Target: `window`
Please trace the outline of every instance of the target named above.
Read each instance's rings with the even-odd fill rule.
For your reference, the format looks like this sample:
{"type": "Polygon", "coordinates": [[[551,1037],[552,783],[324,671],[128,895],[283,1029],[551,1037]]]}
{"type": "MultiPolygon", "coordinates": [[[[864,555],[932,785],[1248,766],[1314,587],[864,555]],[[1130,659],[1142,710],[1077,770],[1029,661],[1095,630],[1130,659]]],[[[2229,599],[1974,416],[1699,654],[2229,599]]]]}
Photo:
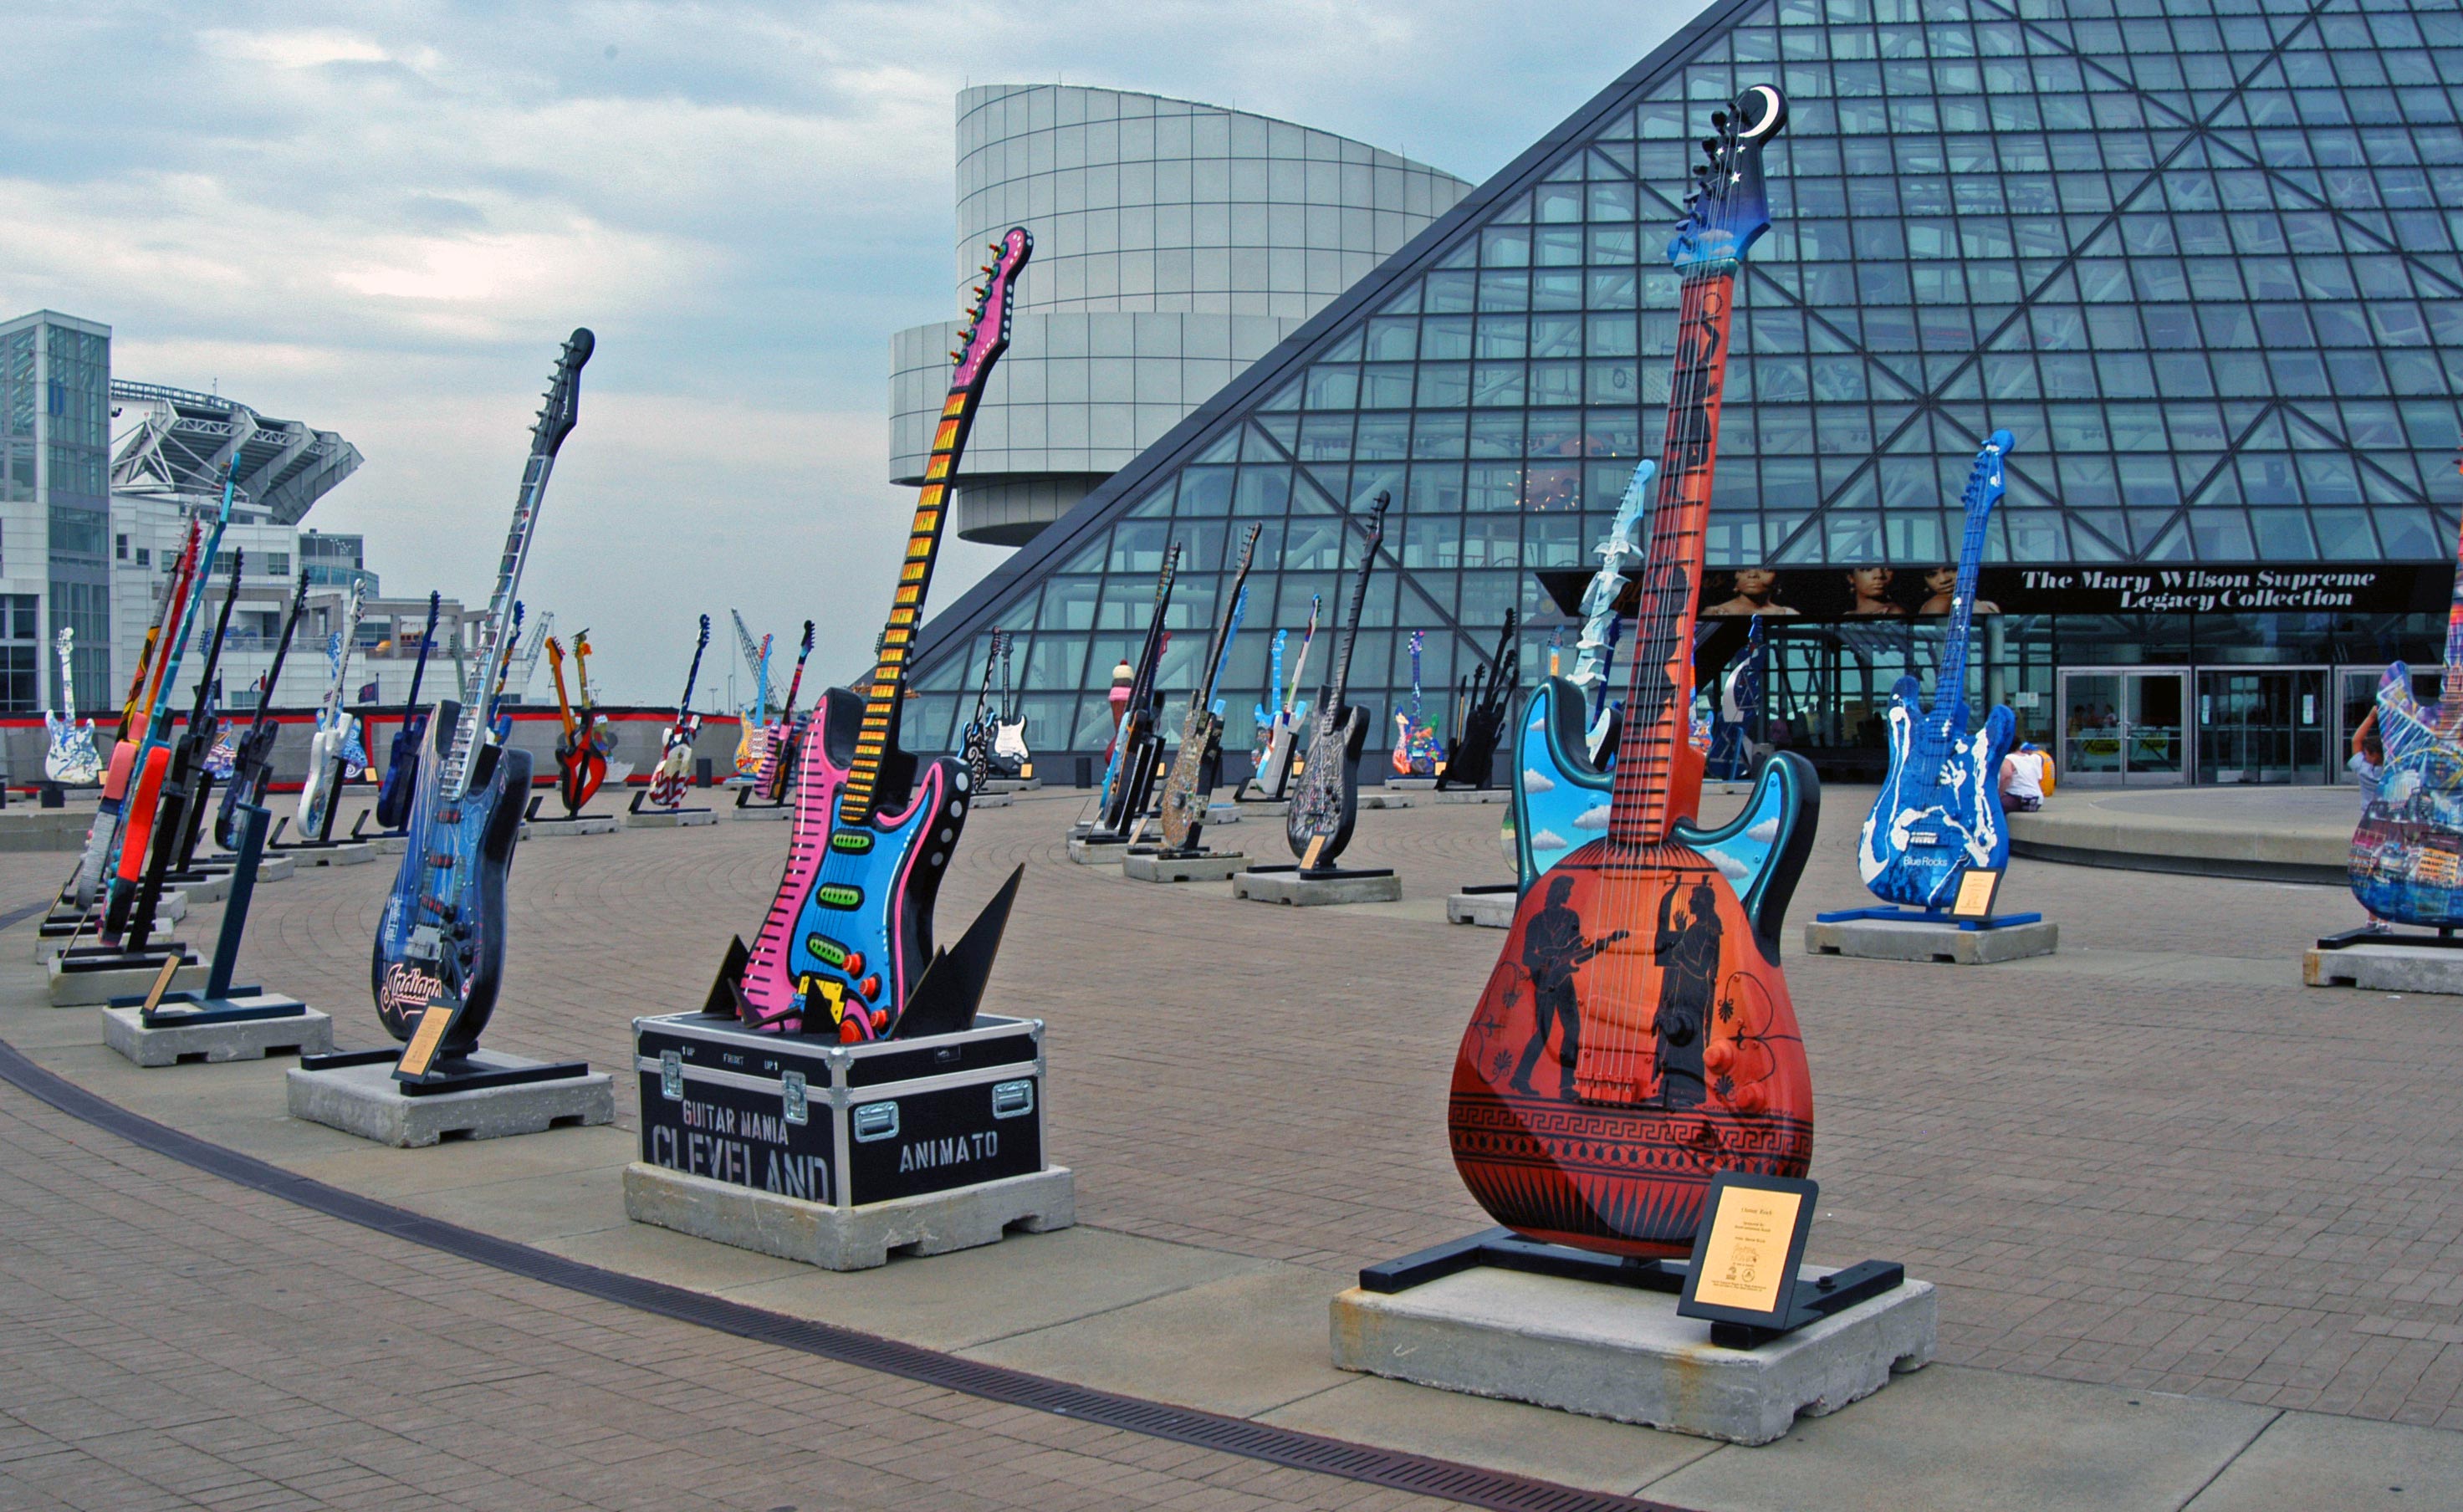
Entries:
{"type": "Polygon", "coordinates": [[[266,572],[271,577],[287,579],[292,573],[291,554],[286,552],[269,552],[266,557],[266,572]]]}
{"type": "Polygon", "coordinates": [[[118,533],[115,538],[115,559],[127,560],[130,556],[130,543],[128,535],[124,533],[118,533]]]}

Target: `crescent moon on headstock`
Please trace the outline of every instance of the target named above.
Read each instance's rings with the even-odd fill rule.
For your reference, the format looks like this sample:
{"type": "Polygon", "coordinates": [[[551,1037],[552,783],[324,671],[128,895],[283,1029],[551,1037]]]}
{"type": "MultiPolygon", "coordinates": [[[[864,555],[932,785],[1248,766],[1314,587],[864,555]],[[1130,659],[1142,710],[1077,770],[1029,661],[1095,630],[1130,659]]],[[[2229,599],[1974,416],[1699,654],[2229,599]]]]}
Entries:
{"type": "Polygon", "coordinates": [[[1757,125],[1739,134],[1739,142],[1756,140],[1772,131],[1783,118],[1784,103],[1776,89],[1768,85],[1756,85],[1751,87],[1748,93],[1761,97],[1764,107],[1757,125]]]}

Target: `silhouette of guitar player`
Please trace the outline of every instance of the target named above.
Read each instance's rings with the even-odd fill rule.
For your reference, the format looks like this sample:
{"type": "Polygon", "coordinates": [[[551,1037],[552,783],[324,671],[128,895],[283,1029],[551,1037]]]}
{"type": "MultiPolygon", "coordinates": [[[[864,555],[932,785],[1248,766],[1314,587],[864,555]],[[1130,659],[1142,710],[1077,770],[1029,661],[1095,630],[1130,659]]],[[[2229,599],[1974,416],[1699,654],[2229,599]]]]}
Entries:
{"type": "Polygon", "coordinates": [[[1525,929],[1522,963],[1533,982],[1535,1029],[1510,1083],[1515,1091],[1537,1096],[1529,1078],[1546,1045],[1553,1025],[1559,1033],[1560,1099],[1577,1102],[1573,1071],[1580,1052],[1580,1011],[1573,984],[1577,970],[1609,946],[1627,937],[1629,931],[1621,929],[1585,944],[1579,912],[1567,905],[1574,887],[1574,879],[1560,876],[1549,880],[1545,907],[1532,916],[1525,929]]]}
{"type": "Polygon", "coordinates": [[[1715,993],[1722,935],[1713,887],[1702,880],[1689,890],[1684,914],[1671,917],[1678,888],[1669,888],[1660,905],[1654,953],[1661,974],[1660,1000],[1654,1019],[1660,1105],[1670,1109],[1692,1108],[1705,1101],[1704,1041],[1715,993]]]}

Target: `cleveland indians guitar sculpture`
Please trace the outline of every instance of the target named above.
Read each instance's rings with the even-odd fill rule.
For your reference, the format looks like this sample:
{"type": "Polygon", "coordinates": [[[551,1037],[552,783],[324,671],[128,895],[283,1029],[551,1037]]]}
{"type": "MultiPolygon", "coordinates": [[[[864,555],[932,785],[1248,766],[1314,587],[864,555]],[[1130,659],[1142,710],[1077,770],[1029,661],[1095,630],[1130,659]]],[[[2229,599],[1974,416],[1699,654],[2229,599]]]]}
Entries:
{"type": "Polygon", "coordinates": [[[784,877],[736,984],[739,1019],[756,1030],[833,1036],[847,1043],[896,1035],[919,982],[934,959],[932,923],[937,891],[970,807],[970,782],[961,763],[946,756],[922,766],[897,744],[911,651],[943,533],[948,494],[990,374],[1009,341],[1014,283],[1032,252],[1033,239],[1024,228],[1011,228],[992,249],[995,255],[964,329],[878,661],[865,692],[834,688],[822,695],[800,756],[794,832],[784,877]]]}
{"type": "Polygon", "coordinates": [[[2003,461],[2015,442],[2009,430],[1995,430],[1979,451],[1964,494],[1965,531],[1954,593],[1930,712],[1924,710],[1920,681],[1911,675],[1897,680],[1887,716],[1888,764],[1876,801],[1864,821],[1858,848],[1859,873],[1872,893],[1887,902],[1932,910],[1947,909],[1956,897],[1961,878],[1971,869],[1998,870],[2007,866],[2010,842],[2000,793],[1999,769],[2015,739],[2015,712],[2004,704],[1991,708],[1980,731],[1970,732],[1967,673],[1975,589],[1990,515],[2007,491],[2003,461]]]}
{"type": "MultiPolygon", "coordinates": [[[[1639,1258],[1689,1254],[1713,1175],[1730,1171],[1801,1176],[1811,1154],[1813,1110],[1809,1072],[1780,968],[1780,916],[1811,845],[1817,788],[1808,765],[1784,754],[1764,764],[1760,785],[1779,798],[1764,865],[1735,871],[1689,818],[1698,799],[1702,759],[1689,740],[1695,622],[1733,296],[1742,256],[1768,223],[1760,154],[1785,118],[1777,91],[1756,85],[1721,113],[1670,251],[1681,296],[1675,368],[1647,560],[1640,582],[1629,691],[1622,723],[1607,831],[1549,870],[1520,901],[1505,948],[1463,1040],[1452,1078],[1449,1124],[1455,1165],[1475,1199],[1501,1223],[1529,1238],[1639,1258]]],[[[1760,822],[1753,807],[1729,829],[1760,822]]]]}
{"type": "Polygon", "coordinates": [[[698,637],[676,719],[663,731],[661,755],[647,780],[648,802],[659,809],[673,810],[681,805],[694,775],[692,768],[694,741],[703,720],[689,710],[699,668],[710,638],[710,619],[707,614],[701,615],[698,637]]]}
{"type": "Polygon", "coordinates": [[[378,822],[387,830],[400,830],[405,822],[416,785],[420,755],[428,722],[428,711],[420,704],[420,693],[441,614],[441,591],[432,591],[413,680],[403,706],[401,727],[394,734],[389,747],[387,767],[381,783],[374,812],[378,822]]]}
{"type": "Polygon", "coordinates": [[[1216,707],[1222,671],[1245,612],[1248,577],[1262,526],[1251,526],[1232,580],[1228,588],[1229,604],[1210,646],[1205,666],[1182,722],[1179,744],[1160,800],[1162,825],[1166,850],[1186,854],[1199,845],[1219,766],[1224,721],[1216,707]]]}
{"type": "Polygon", "coordinates": [[[1359,764],[1371,719],[1366,710],[1346,705],[1347,678],[1357,643],[1369,580],[1381,543],[1391,495],[1382,491],[1374,499],[1359,577],[1356,581],[1342,644],[1319,698],[1301,773],[1286,812],[1286,840],[1304,871],[1328,869],[1347,845],[1357,822],[1359,764]]]}
{"type": "MultiPolygon", "coordinates": [[[[394,1038],[409,1042],[430,1014],[449,1014],[441,1030],[428,1025],[419,1043],[434,1050],[426,1065],[397,1068],[396,1079],[419,1081],[432,1067],[448,1073],[474,1050],[498,997],[505,953],[506,885],[531,782],[533,760],[528,751],[489,742],[497,694],[483,676],[479,694],[466,706],[443,700],[436,709],[410,819],[401,867],[381,913],[371,953],[371,986],[379,1016],[394,1038]]],[[[596,345],[592,332],[578,327],[566,341],[539,412],[494,586],[475,646],[478,667],[492,673],[511,636],[511,614],[557,451],[578,422],[579,377],[596,345]]]]}
{"type": "Polygon", "coordinates": [[[2463,926],[2463,545],[2459,545],[2457,573],[2451,605],[2440,698],[2424,706],[2411,693],[2409,666],[2399,661],[2387,666],[2362,734],[2382,748],[2379,783],[2355,830],[2347,868],[2353,893],[2373,920],[2447,931],[2463,926]]]}
{"type": "Polygon", "coordinates": [[[70,786],[91,786],[99,782],[104,767],[96,748],[94,721],[77,720],[72,657],[74,629],[64,625],[59,631],[55,643],[60,670],[61,704],[66,713],[56,717],[48,707],[43,714],[50,739],[44,761],[45,777],[51,781],[70,786]]]}

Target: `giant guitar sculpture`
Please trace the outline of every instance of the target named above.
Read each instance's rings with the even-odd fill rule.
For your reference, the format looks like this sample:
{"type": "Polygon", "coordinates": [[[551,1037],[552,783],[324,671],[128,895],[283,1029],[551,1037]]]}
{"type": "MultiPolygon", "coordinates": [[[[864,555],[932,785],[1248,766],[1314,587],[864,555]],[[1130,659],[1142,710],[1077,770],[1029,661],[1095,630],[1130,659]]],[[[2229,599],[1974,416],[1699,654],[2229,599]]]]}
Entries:
{"type": "Polygon", "coordinates": [[[2411,692],[2409,666],[2400,660],[2387,667],[2362,734],[2365,740],[2372,731],[2382,753],[2378,787],[2365,803],[2352,842],[2347,869],[2354,895],[2374,920],[2447,931],[2463,926],[2463,544],[2459,544],[2457,573],[2450,612],[2440,698],[2425,706],[2411,692]]]}
{"type": "Polygon", "coordinates": [[[1921,683],[1913,675],[1898,679],[1886,716],[1888,758],[1880,792],[1863,825],[1858,849],[1859,873],[1872,893],[1887,902],[1936,911],[1950,908],[1969,869],[1998,870],[2007,866],[2010,842],[2000,793],[1999,770],[2015,740],[2015,712],[2004,704],[1989,710],[1981,730],[1970,731],[1967,675],[1975,589],[1990,515],[2007,491],[2003,460],[2015,443],[2009,430],[1995,430],[1978,453],[1963,496],[1966,528],[1931,708],[1924,708],[1921,683]]]}
{"type": "Polygon", "coordinates": [[[306,603],[309,572],[303,566],[296,582],[294,599],[280,631],[272,664],[260,686],[255,712],[249,727],[234,742],[232,769],[217,811],[213,834],[219,844],[234,849],[241,844],[239,808],[261,805],[271,776],[272,749],[280,730],[272,718],[273,694],[306,603]]]}
{"type": "Polygon", "coordinates": [[[411,688],[403,705],[401,726],[390,741],[386,772],[381,779],[375,806],[376,821],[387,830],[400,830],[406,820],[415,789],[422,747],[428,722],[428,711],[420,704],[420,693],[441,614],[441,590],[432,590],[411,688]]]}
{"type": "MultiPolygon", "coordinates": [[[[568,817],[577,817],[598,792],[606,776],[606,759],[596,740],[587,707],[577,716],[564,677],[564,647],[553,634],[543,642],[557,700],[560,729],[552,752],[556,770],[556,790],[568,817]]],[[[586,644],[587,629],[576,636],[577,646],[586,644]]],[[[577,682],[581,674],[577,661],[577,682]]]]}
{"type": "Polygon", "coordinates": [[[1519,887],[1526,892],[1537,878],[1606,828],[1614,756],[1606,747],[1617,727],[1614,707],[1605,696],[1606,676],[1628,571],[1647,556],[1642,537],[1651,502],[1649,484],[1659,469],[1654,461],[1637,465],[1609,531],[1594,551],[1601,560],[1580,603],[1585,615],[1573,673],[1545,677],[1522,710],[1514,754],[1515,773],[1505,831],[1519,887]]]}
{"type": "Polygon", "coordinates": [[[766,633],[756,645],[738,611],[730,610],[740,648],[748,667],[755,671],[755,686],[751,704],[742,712],[738,745],[733,759],[735,777],[757,782],[768,742],[769,667],[774,637],[766,633]]]}
{"type": "Polygon", "coordinates": [[[1125,837],[1142,822],[1153,787],[1153,769],[1161,754],[1162,741],[1155,732],[1155,684],[1169,637],[1166,623],[1182,548],[1176,541],[1166,548],[1157,580],[1149,625],[1125,693],[1106,770],[1099,788],[1099,828],[1116,837],[1125,837]]]}
{"type": "Polygon", "coordinates": [[[946,756],[922,765],[898,743],[911,651],[944,530],[948,494],[990,374],[1010,340],[1014,284],[1032,252],[1032,234],[1014,226],[996,242],[959,346],[878,660],[865,691],[833,688],[821,695],[800,756],[790,853],[778,890],[735,984],[739,1019],[755,1030],[831,1036],[848,1043],[896,1035],[918,982],[933,960],[933,914],[937,892],[970,807],[970,780],[961,763],[946,756]]]}
{"type": "Polygon", "coordinates": [[[1495,653],[1465,682],[1458,702],[1455,737],[1450,741],[1439,772],[1439,790],[1487,788],[1493,776],[1494,755],[1519,681],[1518,609],[1508,608],[1495,653]]]}
{"type": "MultiPolygon", "coordinates": [[[[396,1039],[408,1041],[429,1014],[447,1013],[443,1028],[427,1028],[419,1042],[434,1050],[429,1065],[447,1071],[474,1051],[499,996],[505,953],[507,882],[530,785],[534,762],[528,751],[490,742],[497,696],[490,678],[511,637],[512,610],[558,449],[578,423],[579,377],[596,345],[592,332],[578,327],[565,342],[532,432],[532,443],[488,608],[478,626],[475,652],[483,676],[470,702],[440,701],[431,724],[402,861],[376,930],[370,963],[372,992],[381,1022],[396,1039]]],[[[396,1078],[411,1078],[419,1067],[404,1067],[396,1078]]]]}
{"type": "Polygon", "coordinates": [[[1216,697],[1227,658],[1245,614],[1248,578],[1262,526],[1251,526],[1234,576],[1227,589],[1227,607],[1210,646],[1205,664],[1184,715],[1172,767],[1165,782],[1159,806],[1166,845],[1170,851],[1187,852],[1199,845],[1219,766],[1224,723],[1216,697]]]}
{"type": "Polygon", "coordinates": [[[994,724],[991,767],[994,776],[1020,780],[1032,779],[1032,753],[1025,739],[1025,721],[1012,679],[1014,636],[1005,634],[1001,639],[1001,671],[999,706],[994,724]]]}
{"type": "MultiPolygon", "coordinates": [[[[241,583],[245,553],[235,549],[230,558],[229,580],[216,625],[203,646],[204,662],[185,726],[170,747],[171,755],[160,791],[151,835],[151,850],[136,892],[132,916],[127,922],[126,938],[130,949],[145,947],[166,875],[191,860],[210,782],[206,757],[220,733],[214,711],[220,689],[217,668],[241,583]]],[[[118,935],[118,926],[106,919],[106,933],[118,935]]]]}
{"type": "Polygon", "coordinates": [[[1319,625],[1322,597],[1313,595],[1310,613],[1286,693],[1281,683],[1279,649],[1282,631],[1278,631],[1274,684],[1268,689],[1268,696],[1276,703],[1270,716],[1260,714],[1261,756],[1254,783],[1265,801],[1277,801],[1285,798],[1305,726],[1307,703],[1300,695],[1308,657],[1319,625]]]}
{"type": "Polygon", "coordinates": [[[1608,829],[1550,869],[1520,901],[1503,951],[1462,1041],[1451,1083],[1449,1126],[1455,1164],[1474,1198],[1501,1223],[1531,1238],[1637,1258],[1689,1254],[1712,1178],[1723,1171],[1801,1176],[1811,1157],[1813,1112],[1809,1073],[1780,967],[1780,916],[1810,847],[1818,785],[1801,758],[1780,754],[1762,766],[1759,797],[1775,800],[1766,822],[1757,803],[1723,831],[1704,833],[1689,822],[1701,782],[1701,757],[1689,741],[1694,634],[1733,296],[1742,256],[1768,223],[1760,151],[1785,120],[1778,92],[1756,85],[1720,113],[1671,250],[1681,299],[1666,440],[1632,637],[1631,680],[1619,735],[1608,829]],[[1720,847],[1724,835],[1768,822],[1772,833],[1756,866],[1720,847]]]}
{"type": "Polygon", "coordinates": [[[93,786],[100,781],[104,766],[95,745],[94,720],[77,720],[72,660],[74,629],[65,625],[59,630],[55,644],[60,669],[61,704],[66,713],[56,716],[48,707],[43,714],[50,740],[44,760],[45,777],[51,781],[70,786],[93,786]]]}
{"type": "Polygon", "coordinates": [[[1347,845],[1357,822],[1359,764],[1370,723],[1368,711],[1345,703],[1348,674],[1357,645],[1369,580],[1382,540],[1390,493],[1380,492],[1372,505],[1363,554],[1341,643],[1320,694],[1306,751],[1304,770],[1298,775],[1286,814],[1286,840],[1304,870],[1328,869],[1347,845]]]}
{"type": "Polygon", "coordinates": [[[328,684],[316,716],[316,734],[311,737],[307,772],[298,800],[297,819],[302,841],[329,839],[341,787],[350,768],[352,752],[357,749],[357,718],[345,707],[347,668],[363,608],[362,581],[355,579],[345,593],[338,628],[329,635],[327,652],[329,667],[328,684]]]}
{"type": "Polygon", "coordinates": [[[1407,641],[1411,668],[1411,695],[1407,708],[1394,714],[1399,733],[1389,760],[1395,774],[1407,777],[1434,777],[1442,761],[1435,728],[1425,717],[1423,709],[1422,669],[1425,631],[1413,631],[1407,641]]]}
{"type": "Polygon", "coordinates": [[[710,619],[706,613],[700,617],[698,638],[676,717],[663,732],[661,755],[647,780],[647,800],[658,808],[671,810],[681,805],[693,778],[693,745],[702,724],[701,716],[692,712],[690,707],[699,668],[710,638],[710,619]]]}
{"type": "Polygon", "coordinates": [[[767,802],[783,801],[791,777],[795,756],[804,733],[804,723],[798,719],[796,708],[807,663],[815,646],[816,623],[808,619],[803,625],[800,646],[780,718],[770,727],[754,788],[767,802]]]}

